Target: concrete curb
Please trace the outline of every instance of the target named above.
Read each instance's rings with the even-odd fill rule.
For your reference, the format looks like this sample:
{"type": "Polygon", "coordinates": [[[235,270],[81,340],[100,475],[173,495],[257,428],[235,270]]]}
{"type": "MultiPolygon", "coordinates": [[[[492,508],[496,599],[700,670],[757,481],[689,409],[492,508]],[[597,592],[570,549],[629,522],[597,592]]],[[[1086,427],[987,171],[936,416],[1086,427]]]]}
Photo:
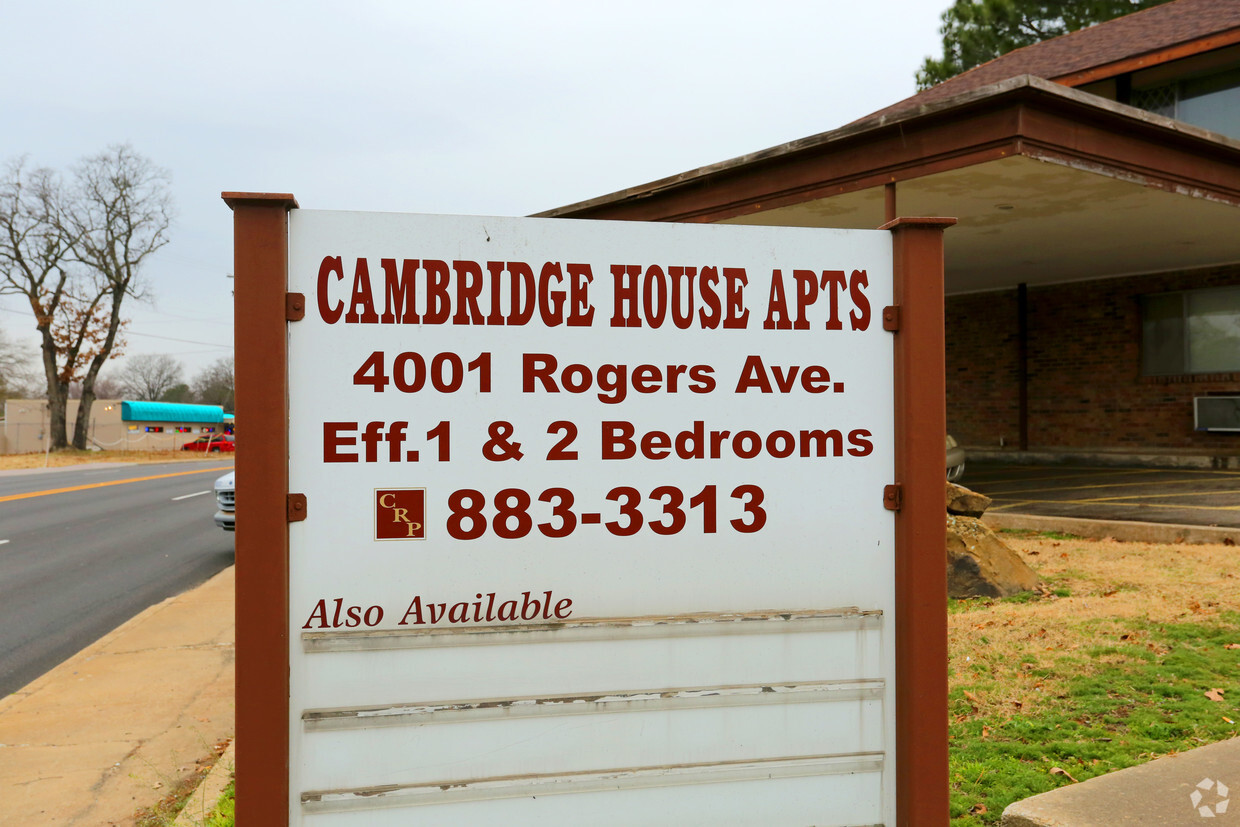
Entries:
{"type": "Polygon", "coordinates": [[[982,521],[992,529],[1024,529],[1042,532],[1058,532],[1093,539],[1111,538],[1118,541],[1162,543],[1240,543],[1240,529],[1140,522],[1093,520],[1089,519],[998,513],[991,511],[982,516],[982,521]]]}
{"type": "Polygon", "coordinates": [[[76,674],[77,665],[89,662],[107,654],[115,641],[144,626],[168,608],[182,599],[182,595],[174,595],[146,608],[72,656],[29,683],[6,696],[0,698],[0,714],[50,686],[66,681],[66,673],[76,674]]]}
{"type": "Polygon", "coordinates": [[[68,827],[132,824],[135,810],[153,804],[214,745],[232,738],[235,728],[233,689],[234,683],[233,567],[229,567],[197,587],[150,607],[0,702],[0,824],[56,824],[68,827]]]}
{"type": "Polygon", "coordinates": [[[1093,467],[1173,468],[1189,468],[1223,470],[1240,468],[1240,455],[1224,452],[1206,452],[1186,453],[1178,450],[1133,452],[1126,451],[1046,450],[1020,451],[1012,449],[995,449],[979,446],[964,446],[969,461],[1007,464],[1044,466],[1081,465],[1093,467]]]}
{"type": "Polygon", "coordinates": [[[186,802],[172,827],[204,827],[221,795],[232,779],[235,768],[235,738],[198,787],[186,802]]]}

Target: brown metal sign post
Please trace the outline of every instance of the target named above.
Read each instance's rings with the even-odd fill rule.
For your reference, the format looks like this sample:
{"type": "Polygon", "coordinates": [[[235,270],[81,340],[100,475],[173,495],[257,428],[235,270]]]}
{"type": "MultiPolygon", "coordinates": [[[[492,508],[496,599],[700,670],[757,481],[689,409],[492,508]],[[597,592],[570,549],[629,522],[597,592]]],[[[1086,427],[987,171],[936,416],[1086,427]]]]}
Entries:
{"type": "Polygon", "coordinates": [[[896,323],[895,327],[896,484],[898,493],[896,524],[896,599],[899,609],[896,627],[896,730],[898,824],[902,827],[944,825],[948,822],[946,589],[943,438],[946,432],[944,369],[943,231],[956,223],[954,218],[899,218],[879,228],[893,232],[896,323]]]}
{"type": "Polygon", "coordinates": [[[245,423],[238,436],[242,449],[235,465],[243,528],[236,532],[236,668],[237,794],[239,824],[288,825],[288,809],[288,536],[286,494],[288,489],[286,291],[288,210],[298,206],[292,195],[225,192],[222,196],[234,213],[235,337],[236,366],[235,375],[238,420],[245,423]]]}
{"type": "MultiPolygon", "coordinates": [[[[237,659],[238,811],[242,824],[289,825],[291,817],[290,771],[298,758],[290,750],[290,599],[289,522],[306,518],[307,504],[290,491],[288,322],[302,317],[301,297],[289,293],[289,211],[298,206],[291,194],[223,193],[235,217],[236,385],[243,446],[237,461],[241,527],[237,533],[237,659]]],[[[943,296],[943,232],[955,219],[902,217],[880,228],[892,233],[893,304],[883,310],[883,327],[894,334],[894,467],[890,486],[873,494],[894,511],[894,741],[886,748],[895,754],[895,824],[945,826],[948,820],[946,587],[943,494],[943,438],[945,434],[943,296]]]]}

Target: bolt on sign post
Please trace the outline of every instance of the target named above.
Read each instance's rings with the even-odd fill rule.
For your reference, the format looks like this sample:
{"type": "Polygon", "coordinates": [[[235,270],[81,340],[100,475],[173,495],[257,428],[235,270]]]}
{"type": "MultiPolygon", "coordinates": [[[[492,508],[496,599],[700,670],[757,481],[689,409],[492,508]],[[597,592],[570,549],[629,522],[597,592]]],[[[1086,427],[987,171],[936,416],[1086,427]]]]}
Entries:
{"type": "Polygon", "coordinates": [[[945,585],[943,487],[942,219],[907,219],[870,231],[300,211],[290,195],[224,194],[235,214],[238,408],[246,423],[238,456],[238,808],[244,823],[338,827],[402,825],[941,825],[947,822],[945,585]]]}

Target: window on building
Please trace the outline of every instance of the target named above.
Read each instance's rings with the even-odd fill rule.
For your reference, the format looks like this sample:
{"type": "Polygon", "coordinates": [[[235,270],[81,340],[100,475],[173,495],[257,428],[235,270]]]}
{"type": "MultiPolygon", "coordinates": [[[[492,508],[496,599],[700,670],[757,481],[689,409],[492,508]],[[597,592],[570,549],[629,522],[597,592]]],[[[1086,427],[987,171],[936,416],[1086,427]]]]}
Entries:
{"type": "Polygon", "coordinates": [[[1193,124],[1232,137],[1240,137],[1240,70],[1233,70],[1141,89],[1132,89],[1131,104],[1145,110],[1193,124]]]}
{"type": "Polygon", "coordinates": [[[1142,297],[1142,374],[1149,376],[1240,371],[1240,286],[1160,294],[1142,297]]]}

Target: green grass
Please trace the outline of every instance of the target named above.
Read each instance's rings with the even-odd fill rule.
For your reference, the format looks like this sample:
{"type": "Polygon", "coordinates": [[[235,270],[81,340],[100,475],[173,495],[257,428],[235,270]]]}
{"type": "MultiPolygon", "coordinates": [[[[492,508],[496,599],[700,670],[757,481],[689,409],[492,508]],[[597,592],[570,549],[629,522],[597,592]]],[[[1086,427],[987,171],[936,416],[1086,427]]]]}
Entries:
{"type": "MultiPolygon", "coordinates": [[[[950,692],[949,752],[952,824],[957,827],[997,824],[1005,807],[1015,801],[1072,783],[1068,776],[1080,781],[1168,754],[1227,739],[1236,734],[1237,704],[1240,694],[1240,650],[1227,650],[1225,645],[1240,642],[1240,614],[1230,613],[1208,623],[1135,623],[1124,638],[1102,623],[1081,623],[1080,633],[1092,643],[1065,655],[1056,662],[1062,694],[1038,701],[1030,715],[1013,708],[978,714],[971,698],[995,690],[994,663],[957,673],[950,692]],[[1206,690],[1223,688],[1225,700],[1218,702],[1205,697],[1206,690]]],[[[1050,670],[1036,668],[1037,658],[1029,657],[1016,667],[1033,679],[1053,677],[1050,670]]]]}
{"type": "Polygon", "coordinates": [[[215,809],[206,823],[206,827],[235,827],[235,780],[226,787],[216,805],[215,809]]]}

